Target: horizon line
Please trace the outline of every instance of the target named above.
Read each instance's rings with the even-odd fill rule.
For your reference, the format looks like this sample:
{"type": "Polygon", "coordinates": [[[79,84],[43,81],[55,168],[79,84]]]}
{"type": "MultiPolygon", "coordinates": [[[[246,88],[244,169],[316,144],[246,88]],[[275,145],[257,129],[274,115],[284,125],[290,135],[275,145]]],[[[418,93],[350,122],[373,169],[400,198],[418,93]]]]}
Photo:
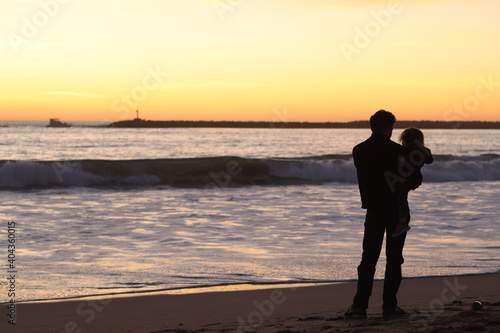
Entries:
{"type": "MultiPolygon", "coordinates": [[[[363,122],[369,122],[369,120],[360,120],[338,121],[281,121],[259,120],[158,120],[140,119],[141,121],[152,122],[214,122],[251,123],[300,123],[323,124],[343,124],[363,122]]],[[[395,124],[402,122],[418,122],[451,123],[469,123],[473,122],[490,123],[500,123],[500,120],[397,120],[395,124]]],[[[111,123],[134,121],[136,119],[116,120],[69,120],[63,119],[67,122],[88,122],[111,123]]],[[[46,122],[49,120],[0,120],[0,122],[46,122]]]]}

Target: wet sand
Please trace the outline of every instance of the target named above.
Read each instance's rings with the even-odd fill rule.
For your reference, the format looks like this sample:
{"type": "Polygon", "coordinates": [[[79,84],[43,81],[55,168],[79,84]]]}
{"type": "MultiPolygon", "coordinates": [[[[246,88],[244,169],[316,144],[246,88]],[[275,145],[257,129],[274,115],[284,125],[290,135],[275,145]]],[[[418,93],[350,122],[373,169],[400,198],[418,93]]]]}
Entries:
{"type": "Polygon", "coordinates": [[[16,325],[8,324],[7,305],[1,305],[0,332],[22,332],[37,333],[52,332],[134,333],[185,332],[468,332],[500,332],[500,273],[494,274],[403,279],[399,295],[399,305],[408,312],[410,316],[394,319],[382,319],[381,303],[382,282],[376,280],[367,319],[346,319],[342,315],[350,304],[356,288],[355,282],[310,286],[280,286],[258,290],[214,291],[178,294],[152,294],[129,297],[94,299],[80,299],[50,302],[16,304],[16,325]],[[480,310],[472,310],[471,305],[476,300],[480,300],[484,307],[480,310]]]}

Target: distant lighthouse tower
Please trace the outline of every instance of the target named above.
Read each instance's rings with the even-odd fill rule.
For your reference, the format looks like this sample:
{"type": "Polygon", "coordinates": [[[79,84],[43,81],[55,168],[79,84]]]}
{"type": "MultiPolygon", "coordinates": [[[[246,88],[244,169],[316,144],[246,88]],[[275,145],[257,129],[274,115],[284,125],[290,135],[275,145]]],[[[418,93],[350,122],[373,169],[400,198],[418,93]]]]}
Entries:
{"type": "Polygon", "coordinates": [[[140,111],[136,110],[136,118],[132,120],[134,121],[132,122],[142,122],[143,120],[139,118],[139,112],[140,111]]]}

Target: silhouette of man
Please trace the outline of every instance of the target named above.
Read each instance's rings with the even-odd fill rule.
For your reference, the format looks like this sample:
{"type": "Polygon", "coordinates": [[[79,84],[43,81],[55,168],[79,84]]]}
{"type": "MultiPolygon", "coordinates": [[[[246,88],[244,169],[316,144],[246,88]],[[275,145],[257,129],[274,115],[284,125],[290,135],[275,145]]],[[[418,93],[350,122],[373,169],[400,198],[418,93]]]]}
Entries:
{"type": "Polygon", "coordinates": [[[406,315],[405,311],[397,306],[397,293],[402,279],[401,266],[404,262],[402,254],[406,234],[396,237],[390,236],[396,228],[399,220],[397,196],[391,187],[388,175],[398,175],[398,161],[403,151],[402,146],[390,140],[396,119],[392,113],[384,110],[378,110],[370,119],[372,134],[370,138],[354,147],[353,152],[353,158],[356,169],[361,199],[363,208],[367,210],[364,227],[363,250],[361,263],[358,267],[358,276],[357,291],[352,304],[345,314],[346,317],[366,317],[366,311],[372,291],[374,276],[377,262],[379,258],[385,234],[386,234],[386,267],[383,292],[383,317],[406,315]]]}

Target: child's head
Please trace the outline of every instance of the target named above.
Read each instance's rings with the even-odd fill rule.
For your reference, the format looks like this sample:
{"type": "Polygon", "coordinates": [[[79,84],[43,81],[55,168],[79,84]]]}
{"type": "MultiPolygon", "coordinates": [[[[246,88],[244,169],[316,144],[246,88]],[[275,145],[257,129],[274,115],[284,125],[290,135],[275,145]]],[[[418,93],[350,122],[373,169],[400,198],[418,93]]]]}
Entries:
{"type": "Polygon", "coordinates": [[[403,146],[408,146],[414,144],[418,144],[423,145],[424,143],[424,136],[421,130],[418,129],[414,127],[411,127],[406,129],[400,134],[399,140],[403,146]]]}

